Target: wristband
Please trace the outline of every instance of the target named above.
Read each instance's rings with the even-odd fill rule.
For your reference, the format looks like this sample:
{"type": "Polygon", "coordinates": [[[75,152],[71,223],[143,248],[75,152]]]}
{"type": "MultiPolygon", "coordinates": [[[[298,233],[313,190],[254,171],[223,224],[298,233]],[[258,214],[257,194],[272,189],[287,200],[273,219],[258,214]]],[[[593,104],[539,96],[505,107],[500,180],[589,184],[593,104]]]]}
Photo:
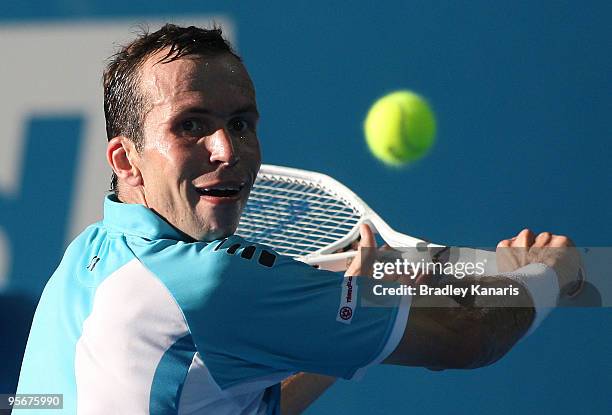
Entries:
{"type": "Polygon", "coordinates": [[[526,337],[534,332],[535,330],[557,304],[560,291],[558,278],[553,268],[540,263],[534,263],[523,267],[513,272],[500,275],[517,281],[523,285],[529,293],[532,299],[535,312],[534,318],[529,329],[523,337],[526,337]]]}

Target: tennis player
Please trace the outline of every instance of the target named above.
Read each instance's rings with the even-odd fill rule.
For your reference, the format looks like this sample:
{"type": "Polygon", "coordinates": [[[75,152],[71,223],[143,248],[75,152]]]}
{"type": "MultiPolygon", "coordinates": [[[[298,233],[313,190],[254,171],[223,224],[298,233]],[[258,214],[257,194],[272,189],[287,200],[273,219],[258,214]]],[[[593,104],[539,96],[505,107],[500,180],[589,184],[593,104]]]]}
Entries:
{"type": "MultiPolygon", "coordinates": [[[[34,318],[22,366],[17,393],[63,393],[63,414],[272,414],[301,412],[337,378],[358,378],[369,366],[382,363],[440,369],[481,367],[495,362],[543,318],[545,299],[560,296],[560,288],[573,282],[572,249],[561,255],[546,255],[532,247],[570,247],[569,238],[543,233],[537,236],[527,230],[500,245],[520,248],[520,254],[508,255],[509,274],[481,279],[482,286],[518,285],[520,294],[508,300],[510,307],[477,306],[447,297],[389,296],[385,307],[366,307],[359,300],[380,281],[366,277],[374,259],[373,249],[352,263],[346,276],[318,270],[233,235],[261,163],[257,130],[258,114],[254,86],[241,60],[221,36],[221,31],[168,25],[156,32],[140,36],[114,56],[104,72],[104,105],[108,143],[106,157],[113,170],[112,193],[104,199],[104,220],[88,227],[66,250],[64,258],[46,286],[34,318]]],[[[374,237],[367,226],[362,226],[360,247],[375,247],[374,237]]],[[[386,288],[398,287],[398,282],[382,282],[386,288]]]]}

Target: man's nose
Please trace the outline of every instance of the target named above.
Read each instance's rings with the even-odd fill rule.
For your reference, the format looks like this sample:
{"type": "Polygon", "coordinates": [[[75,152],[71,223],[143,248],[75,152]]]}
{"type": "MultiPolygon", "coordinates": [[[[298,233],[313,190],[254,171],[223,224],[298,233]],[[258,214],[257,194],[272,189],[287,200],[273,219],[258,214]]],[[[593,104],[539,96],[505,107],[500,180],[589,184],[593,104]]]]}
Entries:
{"type": "Polygon", "coordinates": [[[235,150],[233,141],[231,136],[226,129],[220,128],[213,133],[209,138],[208,142],[209,144],[210,160],[211,164],[218,163],[233,165],[239,160],[239,158],[235,150]]]}

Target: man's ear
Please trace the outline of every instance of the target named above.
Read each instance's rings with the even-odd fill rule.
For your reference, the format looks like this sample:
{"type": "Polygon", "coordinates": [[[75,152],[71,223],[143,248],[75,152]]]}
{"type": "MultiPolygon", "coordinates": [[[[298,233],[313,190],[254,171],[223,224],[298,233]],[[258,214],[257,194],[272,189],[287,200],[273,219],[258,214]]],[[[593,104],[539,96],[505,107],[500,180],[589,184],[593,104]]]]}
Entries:
{"type": "Polygon", "coordinates": [[[106,157],[109,164],[121,182],[134,187],[143,185],[143,179],[140,169],[135,165],[134,161],[138,159],[138,154],[133,142],[125,136],[117,136],[109,141],[107,145],[106,157]]]}

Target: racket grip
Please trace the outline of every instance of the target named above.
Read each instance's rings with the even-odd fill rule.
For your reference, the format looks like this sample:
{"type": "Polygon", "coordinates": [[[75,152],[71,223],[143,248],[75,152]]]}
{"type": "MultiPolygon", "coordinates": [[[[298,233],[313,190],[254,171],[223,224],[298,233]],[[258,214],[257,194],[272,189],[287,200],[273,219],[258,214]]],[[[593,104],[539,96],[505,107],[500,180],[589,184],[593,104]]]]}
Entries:
{"type": "Polygon", "coordinates": [[[350,251],[332,254],[328,254],[324,256],[310,257],[303,258],[302,261],[312,266],[322,269],[335,272],[343,272],[347,270],[350,263],[357,253],[356,249],[350,251]]]}

